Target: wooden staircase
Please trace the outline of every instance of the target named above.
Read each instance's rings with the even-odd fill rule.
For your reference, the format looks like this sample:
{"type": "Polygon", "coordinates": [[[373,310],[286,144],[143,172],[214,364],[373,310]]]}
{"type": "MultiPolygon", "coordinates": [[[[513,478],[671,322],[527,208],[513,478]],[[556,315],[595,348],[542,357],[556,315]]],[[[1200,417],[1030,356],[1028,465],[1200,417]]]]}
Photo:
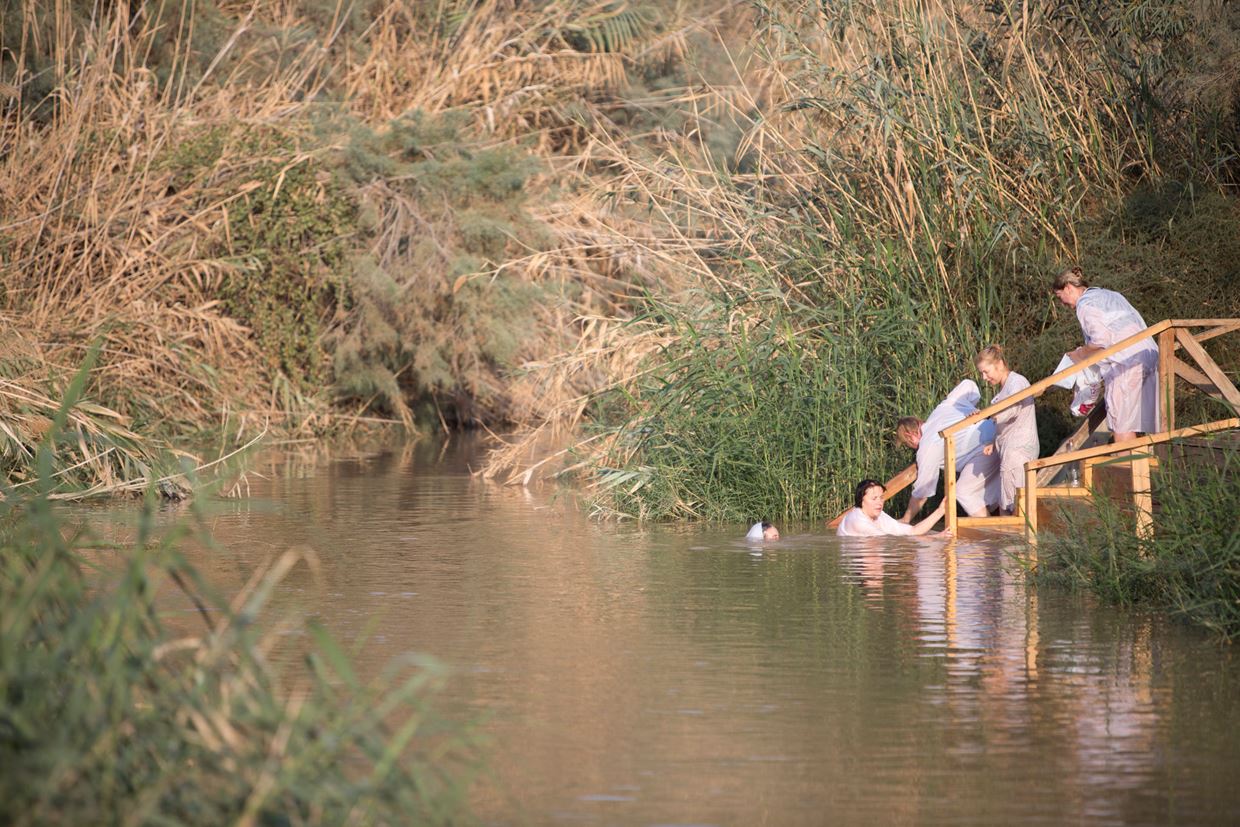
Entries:
{"type": "MultiPolygon", "coordinates": [[[[1203,342],[1240,329],[1240,319],[1163,320],[1005,399],[963,419],[940,432],[945,444],[944,469],[956,468],[956,436],[965,429],[1012,406],[1040,394],[1053,385],[1146,338],[1156,338],[1159,352],[1158,376],[1160,405],[1159,432],[1118,443],[1086,445],[1105,419],[1104,405],[1099,404],[1052,455],[1031,461],[1025,465],[1025,485],[1018,495],[1018,515],[968,518],[956,515],[956,473],[944,473],[944,498],[946,502],[946,527],[957,535],[963,529],[1024,530],[1027,541],[1036,549],[1040,504],[1051,498],[1092,498],[1105,486],[1114,497],[1116,475],[1109,470],[1124,465],[1132,470],[1126,487],[1137,513],[1137,532],[1154,531],[1154,511],[1150,482],[1151,469],[1157,467],[1159,453],[1177,446],[1191,446],[1194,437],[1240,429],[1240,390],[1204,348],[1203,342]],[[1176,428],[1175,407],[1177,378],[1229,407],[1233,416],[1197,425],[1176,428]],[[1070,464],[1079,463],[1080,485],[1051,484],[1062,469],[1070,464]],[[1099,486],[1098,466],[1106,464],[1112,484],[1099,486]]],[[[911,465],[888,481],[884,498],[891,499],[916,479],[916,465],[911,465]]],[[[1235,442],[1223,450],[1236,450],[1235,442]]]]}

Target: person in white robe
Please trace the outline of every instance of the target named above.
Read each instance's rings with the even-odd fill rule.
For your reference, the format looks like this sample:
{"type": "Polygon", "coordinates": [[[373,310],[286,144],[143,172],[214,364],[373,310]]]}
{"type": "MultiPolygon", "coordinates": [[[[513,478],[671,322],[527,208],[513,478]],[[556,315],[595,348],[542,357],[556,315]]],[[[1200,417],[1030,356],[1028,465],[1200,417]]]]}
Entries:
{"type": "MultiPolygon", "coordinates": [[[[988,454],[997,450],[1000,461],[1000,512],[1011,515],[1015,510],[1015,492],[1024,486],[1024,465],[1038,457],[1039,448],[1034,401],[1031,397],[994,415],[995,443],[983,446],[983,452],[988,454]]],[[[975,361],[983,380],[1000,388],[991,401],[994,405],[1029,387],[1030,383],[1026,377],[1010,369],[1001,346],[991,345],[981,350],[975,361]]]]}
{"type": "Polygon", "coordinates": [[[942,504],[927,517],[915,525],[900,522],[883,511],[885,486],[875,480],[867,479],[859,483],[855,492],[854,507],[847,512],[837,527],[837,535],[842,537],[897,536],[925,535],[943,515],[946,507],[942,504]]]}
{"type": "MultiPolygon", "coordinates": [[[[1097,364],[1105,386],[1106,415],[1108,425],[1116,442],[1134,438],[1140,433],[1154,433],[1158,426],[1158,383],[1157,378],[1158,350],[1153,338],[1145,338],[1097,364]]],[[[1068,352],[1067,356],[1076,363],[1149,327],[1138,311],[1118,292],[1088,286],[1080,267],[1072,267],[1060,273],[1053,282],[1054,295],[1066,306],[1074,308],[1085,339],[1084,345],[1068,352]]]]}
{"type": "MultiPolygon", "coordinates": [[[[939,432],[976,411],[980,398],[980,392],[974,380],[964,380],[955,387],[924,421],[907,416],[898,421],[896,433],[898,441],[916,451],[917,476],[912,488],[910,501],[901,521],[909,524],[924,505],[927,499],[935,494],[945,459],[945,443],[939,432]]],[[[988,418],[955,434],[957,484],[956,493],[957,501],[971,517],[986,517],[991,507],[998,507],[1000,496],[999,457],[983,452],[983,445],[994,442],[994,423],[988,418]]]]}

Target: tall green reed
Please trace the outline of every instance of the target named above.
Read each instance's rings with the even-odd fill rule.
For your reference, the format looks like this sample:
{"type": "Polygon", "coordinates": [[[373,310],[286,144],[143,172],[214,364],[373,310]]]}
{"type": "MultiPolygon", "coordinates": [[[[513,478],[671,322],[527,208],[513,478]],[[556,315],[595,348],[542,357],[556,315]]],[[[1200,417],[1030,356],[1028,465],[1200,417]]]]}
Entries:
{"type": "MultiPolygon", "coordinates": [[[[974,375],[972,357],[983,344],[1007,344],[1019,371],[1043,376],[1080,335],[1067,316],[1054,314],[1046,286],[1049,274],[1064,261],[1081,260],[1111,286],[1114,258],[1085,256],[1104,246],[1076,236],[1120,200],[1137,175],[1153,175],[1163,162],[1138,119],[1131,77],[1096,55],[1136,36],[1123,26],[1100,29],[1092,17],[1010,4],[906,1],[826,3],[763,1],[755,49],[764,62],[771,102],[750,122],[751,175],[679,188],[667,201],[713,219],[720,254],[703,284],[727,285],[727,290],[661,298],[672,344],[648,381],[630,388],[629,422],[608,405],[617,436],[599,479],[607,508],[635,515],[816,518],[846,505],[850,481],[890,471],[911,459],[885,439],[899,414],[924,415],[958,379],[974,375]],[[720,194],[737,196],[723,207],[720,194]]],[[[1152,322],[1180,304],[1170,289],[1142,304],[1152,322]]]]}
{"type": "Polygon", "coordinates": [[[1240,533],[1236,529],[1240,511],[1240,464],[1233,443],[1219,445],[1223,452],[1204,458],[1200,455],[1184,454],[1162,464],[1152,480],[1156,511],[1153,532],[1147,536],[1137,535],[1133,510],[1128,502],[1097,496],[1094,509],[1065,509],[1062,529],[1039,537],[1039,581],[1087,589],[1109,601],[1122,604],[1149,603],[1218,634],[1228,641],[1240,635],[1240,533]]]}

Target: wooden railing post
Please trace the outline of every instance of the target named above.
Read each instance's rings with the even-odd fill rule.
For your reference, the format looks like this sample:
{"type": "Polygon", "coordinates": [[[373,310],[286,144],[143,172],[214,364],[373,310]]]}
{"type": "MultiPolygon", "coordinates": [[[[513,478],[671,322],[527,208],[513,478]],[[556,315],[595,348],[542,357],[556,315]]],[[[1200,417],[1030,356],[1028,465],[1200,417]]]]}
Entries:
{"type": "Polygon", "coordinates": [[[1164,432],[1175,430],[1175,374],[1174,367],[1176,343],[1176,334],[1174,329],[1168,329],[1158,334],[1158,348],[1159,354],[1158,377],[1159,430],[1164,432]]]}
{"type": "Polygon", "coordinates": [[[1026,539],[1030,546],[1036,548],[1037,536],[1036,538],[1038,517],[1037,510],[1037,470],[1027,464],[1025,475],[1024,504],[1024,512],[1026,527],[1026,539]]]}
{"type": "Polygon", "coordinates": [[[1151,537],[1153,529],[1152,498],[1149,455],[1143,454],[1132,460],[1132,484],[1136,526],[1136,532],[1139,537],[1146,539],[1151,537]]]}
{"type": "Polygon", "coordinates": [[[944,441],[944,475],[945,528],[954,534],[957,529],[956,498],[956,482],[955,437],[949,434],[944,441]]]}

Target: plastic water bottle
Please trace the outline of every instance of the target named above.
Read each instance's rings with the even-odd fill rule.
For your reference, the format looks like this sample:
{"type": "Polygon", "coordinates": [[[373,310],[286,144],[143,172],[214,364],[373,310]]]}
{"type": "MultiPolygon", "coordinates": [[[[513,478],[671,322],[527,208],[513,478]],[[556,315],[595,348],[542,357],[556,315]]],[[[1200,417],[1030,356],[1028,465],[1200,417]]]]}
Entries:
{"type": "Polygon", "coordinates": [[[1068,473],[1068,484],[1072,487],[1079,487],[1081,483],[1079,464],[1074,463],[1069,466],[1068,473]]]}

